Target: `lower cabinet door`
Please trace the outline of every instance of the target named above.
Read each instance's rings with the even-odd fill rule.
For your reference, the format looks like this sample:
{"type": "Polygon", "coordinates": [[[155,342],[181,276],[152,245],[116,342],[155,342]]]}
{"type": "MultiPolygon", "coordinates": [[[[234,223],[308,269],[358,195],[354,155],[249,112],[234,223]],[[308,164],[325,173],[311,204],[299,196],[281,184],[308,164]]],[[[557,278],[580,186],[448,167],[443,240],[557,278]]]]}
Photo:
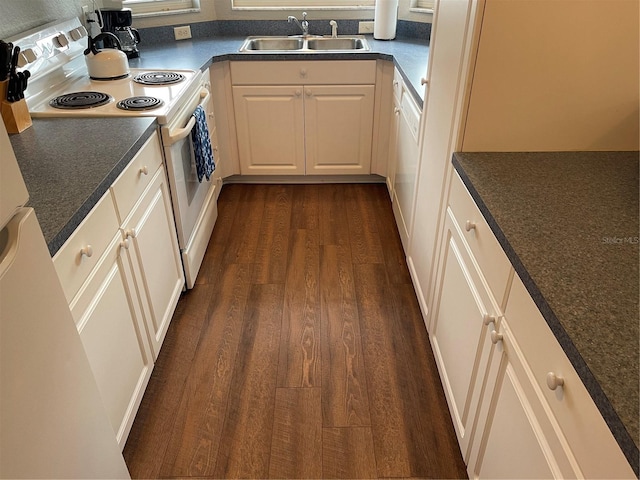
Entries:
{"type": "Polygon", "coordinates": [[[467,248],[456,229],[455,221],[448,217],[445,226],[444,248],[441,260],[435,308],[431,332],[431,342],[463,457],[467,461],[469,444],[478,403],[479,393],[486,369],[491,344],[489,338],[489,329],[497,316],[498,307],[494,305],[487,292],[482,286],[482,280],[474,266],[467,248]]]}
{"type": "Polygon", "coordinates": [[[123,448],[153,368],[153,360],[147,339],[139,302],[135,289],[129,254],[130,243],[122,238],[119,230],[99,263],[83,286],[81,292],[70,306],[92,370],[119,445],[123,448]]]}
{"type": "Polygon", "coordinates": [[[539,389],[532,380],[530,373],[508,328],[504,321],[500,326],[501,333],[494,332],[492,339],[496,344],[491,352],[490,366],[479,415],[477,428],[468,464],[469,479],[534,479],[578,478],[582,476],[566,442],[539,389]]]}
{"type": "Polygon", "coordinates": [[[157,357],[170,323],[185,282],[175,229],[169,194],[163,168],[157,170],[151,183],[142,198],[125,221],[124,235],[131,243],[130,254],[132,259],[140,294],[143,303],[143,313],[154,361],[157,357]]]}
{"type": "Polygon", "coordinates": [[[303,92],[303,86],[233,86],[233,94],[241,175],[305,174],[305,170],[303,92]]]}
{"type": "Polygon", "coordinates": [[[375,87],[371,85],[313,85],[304,87],[304,94],[306,153],[306,174],[369,174],[371,170],[374,100],[375,87]]]}

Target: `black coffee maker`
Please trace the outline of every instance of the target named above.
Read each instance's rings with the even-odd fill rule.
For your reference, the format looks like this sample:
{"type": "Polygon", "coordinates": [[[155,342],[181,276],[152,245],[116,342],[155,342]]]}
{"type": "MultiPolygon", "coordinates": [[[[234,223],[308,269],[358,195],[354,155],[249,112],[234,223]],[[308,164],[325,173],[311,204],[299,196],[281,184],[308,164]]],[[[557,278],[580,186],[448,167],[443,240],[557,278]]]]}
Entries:
{"type": "Polygon", "coordinates": [[[110,32],[117,36],[120,41],[122,49],[126,54],[128,58],[134,58],[139,57],[140,53],[136,45],[140,42],[140,36],[138,30],[131,27],[132,23],[132,13],[130,9],[121,9],[117,10],[103,9],[101,11],[103,25],[102,32],[110,32]]]}

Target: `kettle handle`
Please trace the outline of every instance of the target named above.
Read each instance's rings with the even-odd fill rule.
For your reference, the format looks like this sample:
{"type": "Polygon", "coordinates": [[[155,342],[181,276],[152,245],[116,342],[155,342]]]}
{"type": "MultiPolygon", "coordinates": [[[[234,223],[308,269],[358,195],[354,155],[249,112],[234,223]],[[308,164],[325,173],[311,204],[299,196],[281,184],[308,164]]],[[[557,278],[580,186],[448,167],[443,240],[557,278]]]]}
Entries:
{"type": "Polygon", "coordinates": [[[96,46],[96,42],[103,40],[109,39],[114,47],[122,51],[122,47],[120,41],[117,36],[112,33],[108,32],[102,32],[96,36],[91,40],[89,40],[90,44],[90,48],[94,55],[98,53],[99,51],[96,46]]]}

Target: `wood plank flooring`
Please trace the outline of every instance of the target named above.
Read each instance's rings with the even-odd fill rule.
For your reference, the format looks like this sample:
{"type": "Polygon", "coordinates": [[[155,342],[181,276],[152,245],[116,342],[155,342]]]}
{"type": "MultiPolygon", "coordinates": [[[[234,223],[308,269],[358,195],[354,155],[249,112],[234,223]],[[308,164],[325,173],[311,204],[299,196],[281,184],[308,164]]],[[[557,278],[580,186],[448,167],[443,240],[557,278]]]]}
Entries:
{"type": "Polygon", "coordinates": [[[219,216],[195,287],[181,298],[123,453],[132,478],[461,478],[467,477],[392,213],[385,185],[358,184],[348,185],[226,185],[218,201],[219,216]]]}

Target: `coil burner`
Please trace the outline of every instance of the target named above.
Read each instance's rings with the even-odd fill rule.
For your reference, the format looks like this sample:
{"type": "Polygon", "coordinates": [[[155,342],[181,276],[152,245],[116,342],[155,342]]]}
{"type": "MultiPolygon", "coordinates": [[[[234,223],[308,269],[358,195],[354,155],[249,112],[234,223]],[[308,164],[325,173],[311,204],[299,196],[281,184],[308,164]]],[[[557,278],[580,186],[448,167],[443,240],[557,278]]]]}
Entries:
{"type": "Polygon", "coordinates": [[[60,109],[83,109],[92,108],[104,105],[110,102],[113,98],[109,95],[101,92],[89,91],[82,91],[62,95],[54,98],[49,102],[50,106],[60,109]]]}
{"type": "Polygon", "coordinates": [[[134,76],[134,82],[146,85],[165,85],[177,83],[183,80],[185,76],[181,74],[176,72],[147,72],[134,76]]]}
{"type": "Polygon", "coordinates": [[[146,96],[136,96],[124,99],[120,101],[116,104],[117,108],[124,110],[133,111],[141,111],[154,109],[162,106],[164,102],[160,99],[154,97],[146,96]]]}

